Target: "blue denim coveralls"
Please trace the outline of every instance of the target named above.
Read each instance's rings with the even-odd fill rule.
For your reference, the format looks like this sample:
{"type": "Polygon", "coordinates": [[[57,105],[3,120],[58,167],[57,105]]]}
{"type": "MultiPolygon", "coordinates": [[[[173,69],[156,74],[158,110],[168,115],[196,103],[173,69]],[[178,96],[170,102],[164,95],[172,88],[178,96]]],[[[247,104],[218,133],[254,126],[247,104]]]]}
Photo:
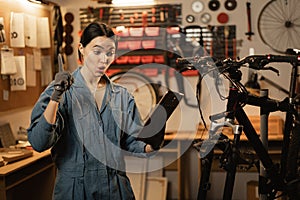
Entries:
{"type": "Polygon", "coordinates": [[[133,153],[143,157],[145,156],[144,149],[146,144],[141,141],[137,141],[134,136],[136,136],[141,128],[141,120],[133,96],[124,88],[112,82],[106,76],[107,84],[104,99],[100,111],[97,106],[96,102],[92,94],[88,88],[80,72],[80,67],[73,72],[74,82],[69,90],[66,91],[60,104],[56,124],[48,124],[44,117],[43,113],[50,99],[53,89],[53,82],[47,87],[38,100],[32,111],[31,124],[28,130],[28,135],[29,141],[34,149],[39,152],[43,151],[52,147],[51,153],[58,170],[53,198],[58,200],[109,199],[115,200],[128,199],[134,199],[134,197],[130,183],[125,172],[125,165],[122,151],[133,153]]]}

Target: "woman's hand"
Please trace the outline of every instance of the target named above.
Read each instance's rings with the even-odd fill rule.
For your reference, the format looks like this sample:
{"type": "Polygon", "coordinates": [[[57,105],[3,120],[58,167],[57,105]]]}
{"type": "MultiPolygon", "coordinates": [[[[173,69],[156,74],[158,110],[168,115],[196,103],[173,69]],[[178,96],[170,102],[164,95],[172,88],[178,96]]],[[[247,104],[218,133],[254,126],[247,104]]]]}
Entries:
{"type": "Polygon", "coordinates": [[[145,147],[145,152],[148,153],[153,152],[154,151],[151,145],[147,144],[145,147]]]}

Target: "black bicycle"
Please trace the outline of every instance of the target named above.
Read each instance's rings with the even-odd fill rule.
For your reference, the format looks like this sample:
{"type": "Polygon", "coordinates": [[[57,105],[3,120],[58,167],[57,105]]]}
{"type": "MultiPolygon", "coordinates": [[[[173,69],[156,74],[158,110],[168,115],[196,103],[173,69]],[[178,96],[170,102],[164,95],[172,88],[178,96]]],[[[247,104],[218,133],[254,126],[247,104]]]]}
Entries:
{"type": "Polygon", "coordinates": [[[220,165],[226,172],[226,177],[223,194],[223,199],[228,200],[232,199],[232,196],[237,168],[240,165],[256,166],[261,175],[259,178],[259,193],[267,199],[275,199],[281,196],[285,196],[291,199],[300,199],[299,159],[300,133],[300,125],[297,107],[299,104],[299,94],[296,93],[296,83],[298,75],[298,67],[300,64],[300,57],[296,55],[252,55],[239,60],[228,59],[217,61],[207,57],[179,58],[177,60],[178,66],[183,70],[192,68],[198,70],[202,76],[209,73],[214,72],[221,74],[230,81],[230,85],[226,111],[210,116],[211,121],[208,132],[208,138],[195,141],[195,146],[199,151],[201,159],[201,176],[198,193],[198,199],[205,200],[210,186],[209,180],[214,156],[214,149],[217,148],[223,152],[220,158],[220,165]],[[281,101],[264,96],[255,96],[250,94],[241,82],[242,73],[239,68],[245,66],[255,70],[271,70],[279,74],[277,69],[267,65],[274,62],[282,62],[289,63],[292,67],[289,92],[288,97],[281,101]],[[247,104],[257,106],[261,108],[261,115],[268,117],[269,112],[279,111],[286,112],[283,140],[282,144],[280,165],[274,163],[265,146],[264,141],[262,141],[251,123],[243,108],[247,104]],[[258,160],[246,158],[240,150],[240,137],[243,130],[257,157],[258,160]],[[234,136],[232,141],[224,134],[217,130],[225,126],[232,128],[234,136]],[[264,173],[260,171],[260,165],[263,165],[264,173]]]}

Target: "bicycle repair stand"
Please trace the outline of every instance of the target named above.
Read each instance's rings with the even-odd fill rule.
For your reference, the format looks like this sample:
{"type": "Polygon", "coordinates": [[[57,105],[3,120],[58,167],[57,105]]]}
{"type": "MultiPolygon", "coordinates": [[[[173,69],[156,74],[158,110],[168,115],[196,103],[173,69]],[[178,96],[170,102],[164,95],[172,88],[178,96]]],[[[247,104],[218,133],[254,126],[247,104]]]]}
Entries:
{"type": "MultiPolygon", "coordinates": [[[[269,111],[263,107],[260,107],[260,137],[263,145],[268,152],[268,123],[269,111]]],[[[261,162],[259,164],[259,199],[262,200],[267,200],[267,183],[268,179],[267,177],[267,173],[261,162]]],[[[264,98],[268,98],[268,90],[266,89],[262,89],[264,90],[260,90],[260,97],[264,98]]]]}

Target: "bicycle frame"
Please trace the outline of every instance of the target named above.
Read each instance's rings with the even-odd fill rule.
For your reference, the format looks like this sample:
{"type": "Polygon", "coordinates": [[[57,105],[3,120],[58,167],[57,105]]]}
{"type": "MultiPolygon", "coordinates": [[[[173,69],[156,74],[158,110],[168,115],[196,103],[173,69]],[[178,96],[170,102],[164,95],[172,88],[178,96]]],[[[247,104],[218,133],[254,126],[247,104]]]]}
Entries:
{"type": "MultiPolygon", "coordinates": [[[[266,194],[269,199],[275,199],[276,197],[277,191],[283,191],[285,195],[288,189],[287,186],[287,182],[288,176],[294,176],[295,172],[288,172],[287,167],[288,163],[287,160],[289,152],[290,138],[294,120],[295,104],[293,101],[296,95],[296,83],[298,72],[297,63],[291,63],[293,67],[291,75],[289,94],[287,99],[281,102],[272,99],[253,96],[249,96],[245,97],[240,95],[238,89],[233,86],[230,88],[227,106],[227,115],[225,120],[228,119],[232,121],[236,119],[243,128],[243,130],[249,142],[252,146],[260,161],[264,167],[268,178],[271,181],[263,181],[264,185],[260,185],[260,191],[266,194]],[[247,104],[264,108],[264,112],[268,114],[275,111],[282,111],[286,112],[286,117],[284,130],[283,143],[281,151],[282,153],[280,163],[280,170],[271,158],[244,110],[240,103],[243,102],[247,104]]],[[[227,170],[226,181],[223,193],[223,199],[228,200],[232,199],[232,196],[234,185],[236,169],[238,162],[236,158],[231,161],[231,169],[227,170]]],[[[198,200],[206,199],[207,188],[204,188],[203,185],[209,185],[209,175],[207,173],[201,180],[203,184],[199,185],[198,200]]],[[[213,158],[213,149],[205,159],[205,165],[202,166],[202,172],[210,173],[212,164],[213,158]]],[[[237,81],[241,81],[241,72],[238,70],[231,70],[229,73],[231,78],[237,81]]],[[[236,134],[232,145],[236,152],[239,145],[239,139],[236,134]]],[[[215,134],[211,130],[209,134],[215,134]]],[[[294,134],[300,134],[300,131],[294,134]]]]}

